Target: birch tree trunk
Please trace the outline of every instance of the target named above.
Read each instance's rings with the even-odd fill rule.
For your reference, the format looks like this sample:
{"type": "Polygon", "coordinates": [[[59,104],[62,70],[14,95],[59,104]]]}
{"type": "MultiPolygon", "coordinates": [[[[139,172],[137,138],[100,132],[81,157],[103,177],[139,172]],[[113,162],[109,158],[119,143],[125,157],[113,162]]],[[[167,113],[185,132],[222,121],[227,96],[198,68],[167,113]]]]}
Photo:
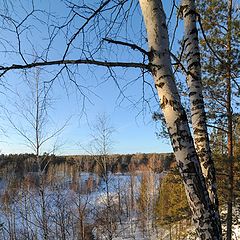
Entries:
{"type": "Polygon", "coordinates": [[[202,172],[205,179],[207,189],[209,194],[210,200],[214,207],[216,212],[216,216],[218,219],[218,225],[221,232],[221,226],[220,217],[218,209],[218,202],[216,182],[216,176],[214,164],[211,155],[209,140],[207,129],[206,120],[206,116],[204,107],[204,103],[202,90],[201,71],[200,55],[198,37],[198,32],[196,26],[196,9],[194,0],[182,0],[181,8],[183,12],[184,26],[184,33],[185,47],[187,66],[188,69],[187,82],[189,89],[189,95],[191,107],[191,113],[193,132],[194,142],[196,151],[198,155],[201,167],[202,172]]]}
{"type": "Polygon", "coordinates": [[[200,165],[188,124],[186,113],[181,103],[173,74],[169,51],[169,42],[165,14],[160,0],[139,0],[145,23],[148,36],[148,42],[150,51],[149,58],[151,69],[155,84],[160,100],[161,106],[166,122],[173,149],[181,176],[182,176],[189,204],[192,211],[193,219],[199,238],[204,240],[211,239],[221,239],[221,232],[219,232],[217,221],[215,216],[215,212],[210,203],[209,195],[206,187],[204,178],[202,174],[200,165]]]}

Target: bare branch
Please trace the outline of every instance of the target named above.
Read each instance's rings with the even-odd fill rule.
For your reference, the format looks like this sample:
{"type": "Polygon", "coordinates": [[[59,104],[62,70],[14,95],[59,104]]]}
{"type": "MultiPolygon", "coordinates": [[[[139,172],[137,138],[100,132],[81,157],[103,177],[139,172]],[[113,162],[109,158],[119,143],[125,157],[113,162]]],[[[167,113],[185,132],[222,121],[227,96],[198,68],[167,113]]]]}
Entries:
{"type": "Polygon", "coordinates": [[[108,67],[115,67],[134,68],[138,68],[149,69],[151,65],[137,62],[114,62],[102,61],[87,59],[77,59],[75,60],[60,60],[50,61],[36,62],[28,64],[23,65],[19,64],[14,64],[10,66],[0,66],[0,71],[4,71],[0,74],[0,78],[1,77],[7,72],[11,70],[15,70],[28,69],[43,66],[62,65],[84,64],[101,66],[108,67]]]}
{"type": "MultiPolygon", "coordinates": [[[[103,38],[103,40],[108,42],[110,43],[117,44],[129,47],[133,49],[133,50],[137,50],[144,54],[144,55],[149,56],[149,52],[137,45],[132,43],[116,40],[111,39],[107,38],[103,38]]],[[[172,65],[176,65],[181,68],[181,70],[187,75],[192,73],[190,73],[188,71],[181,62],[181,60],[179,60],[171,51],[170,53],[171,57],[177,62],[172,65]]]]}
{"type": "Polygon", "coordinates": [[[229,132],[225,129],[214,125],[208,124],[207,123],[207,127],[208,127],[220,130],[226,133],[227,133],[229,132]]]}
{"type": "Polygon", "coordinates": [[[18,127],[16,125],[8,115],[7,114],[7,118],[10,123],[14,129],[18,132],[18,134],[24,138],[26,141],[27,139],[27,143],[28,141],[30,145],[35,151],[36,145],[27,134],[18,127]]]}
{"type": "Polygon", "coordinates": [[[41,146],[46,142],[53,138],[62,133],[62,132],[66,127],[70,120],[70,117],[64,124],[63,126],[49,136],[44,139],[39,143],[39,147],[41,146]]]}
{"type": "Polygon", "coordinates": [[[134,50],[137,50],[144,54],[148,56],[149,54],[149,52],[148,52],[142,48],[135,44],[130,43],[117,40],[115,40],[107,38],[103,38],[103,40],[108,42],[110,43],[117,44],[130,47],[131,48],[134,50]]]}
{"type": "Polygon", "coordinates": [[[92,19],[99,13],[101,12],[101,10],[112,0],[108,0],[104,2],[98,9],[94,10],[93,14],[88,18],[87,19],[83,25],[77,30],[71,38],[69,42],[67,43],[67,47],[65,51],[63,56],[63,60],[64,60],[72,43],[76,38],[79,34],[90,21],[92,19]]]}
{"type": "Polygon", "coordinates": [[[239,93],[240,91],[240,86],[238,82],[237,82],[235,78],[232,78],[233,81],[238,89],[239,93]]]}

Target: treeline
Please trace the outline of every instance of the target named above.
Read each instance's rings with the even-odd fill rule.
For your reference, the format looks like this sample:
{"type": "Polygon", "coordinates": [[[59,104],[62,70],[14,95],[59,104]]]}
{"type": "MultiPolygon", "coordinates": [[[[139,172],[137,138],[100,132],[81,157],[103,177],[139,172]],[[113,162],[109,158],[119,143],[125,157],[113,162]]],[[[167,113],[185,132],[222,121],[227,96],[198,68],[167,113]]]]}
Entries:
{"type": "MultiPolygon", "coordinates": [[[[79,171],[92,172],[99,173],[99,167],[101,160],[102,156],[98,155],[85,155],[63,156],[49,155],[45,154],[40,157],[40,161],[37,161],[35,154],[10,154],[6,155],[2,154],[0,157],[0,176],[3,177],[8,174],[12,174],[16,177],[21,178],[29,172],[36,172],[40,170],[45,172],[47,174],[50,169],[64,169],[73,168],[79,171]]],[[[107,170],[114,173],[119,172],[124,172],[140,170],[144,169],[147,165],[153,171],[158,173],[163,171],[169,169],[172,164],[174,164],[174,157],[172,153],[137,153],[135,154],[114,154],[105,156],[107,165],[107,170]]]]}

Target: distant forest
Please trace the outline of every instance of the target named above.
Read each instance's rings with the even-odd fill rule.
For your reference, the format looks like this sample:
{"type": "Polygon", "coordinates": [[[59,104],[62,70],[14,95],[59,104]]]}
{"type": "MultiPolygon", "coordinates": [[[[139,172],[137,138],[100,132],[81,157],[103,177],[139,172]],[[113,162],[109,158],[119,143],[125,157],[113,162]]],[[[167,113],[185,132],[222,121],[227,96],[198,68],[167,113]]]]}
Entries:
{"type": "MultiPolygon", "coordinates": [[[[121,172],[126,172],[146,169],[146,167],[150,168],[153,171],[159,173],[170,168],[170,167],[175,165],[174,155],[171,153],[138,153],[134,154],[114,154],[105,156],[107,159],[107,170],[114,173],[121,172]]],[[[102,156],[96,155],[78,155],[66,156],[46,155],[40,156],[41,168],[47,174],[50,170],[59,168],[60,167],[65,169],[68,168],[73,168],[79,171],[93,172],[98,173],[99,169],[99,162],[102,156]]],[[[0,179],[6,175],[10,174],[14,174],[18,178],[24,177],[27,173],[34,172],[38,172],[38,164],[36,160],[36,156],[33,154],[12,154],[6,155],[2,154],[0,157],[0,179]]]]}

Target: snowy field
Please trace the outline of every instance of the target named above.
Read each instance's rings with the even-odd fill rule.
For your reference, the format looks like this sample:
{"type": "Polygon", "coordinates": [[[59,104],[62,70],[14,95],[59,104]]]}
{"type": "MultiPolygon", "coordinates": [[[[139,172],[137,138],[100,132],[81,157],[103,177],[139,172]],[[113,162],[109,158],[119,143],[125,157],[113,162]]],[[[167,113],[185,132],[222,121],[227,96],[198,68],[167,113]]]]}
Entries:
{"type": "MultiPolygon", "coordinates": [[[[156,217],[154,214],[154,203],[158,196],[159,185],[165,173],[140,172],[109,174],[101,177],[92,173],[83,172],[77,176],[67,176],[60,172],[51,180],[46,179],[36,187],[30,178],[26,181],[20,184],[14,183],[10,183],[4,180],[0,181],[1,194],[0,235],[0,239],[4,240],[47,239],[51,240],[104,239],[120,240],[125,239],[147,240],[160,239],[166,240],[181,237],[185,239],[196,239],[191,234],[191,222],[186,220],[172,224],[168,226],[159,226],[156,222],[156,217]],[[146,186],[144,204],[144,209],[140,208],[143,186],[146,186]],[[143,184],[143,179],[147,179],[147,182],[143,184]]],[[[233,239],[240,239],[240,223],[238,217],[234,221],[234,234],[233,239]]],[[[240,216],[239,207],[234,210],[236,216],[240,216]]]]}
{"type": "MultiPolygon", "coordinates": [[[[91,173],[83,172],[75,179],[60,172],[57,175],[54,183],[48,184],[44,183],[35,188],[30,181],[13,187],[13,183],[8,185],[3,179],[1,182],[1,213],[0,220],[1,226],[0,239],[89,239],[108,239],[110,235],[114,238],[119,239],[124,239],[133,236],[140,236],[140,230],[143,226],[139,226],[140,222],[137,207],[137,202],[139,198],[139,189],[141,184],[143,173],[139,172],[132,174],[114,174],[110,173],[106,176],[100,177],[91,173]],[[88,236],[84,236],[89,230],[93,233],[88,236]]],[[[160,174],[150,173],[146,173],[152,185],[148,192],[153,198],[159,185],[160,174]]],[[[146,227],[146,231],[144,230],[140,239],[144,239],[145,235],[149,235],[150,230],[146,227]]]]}

